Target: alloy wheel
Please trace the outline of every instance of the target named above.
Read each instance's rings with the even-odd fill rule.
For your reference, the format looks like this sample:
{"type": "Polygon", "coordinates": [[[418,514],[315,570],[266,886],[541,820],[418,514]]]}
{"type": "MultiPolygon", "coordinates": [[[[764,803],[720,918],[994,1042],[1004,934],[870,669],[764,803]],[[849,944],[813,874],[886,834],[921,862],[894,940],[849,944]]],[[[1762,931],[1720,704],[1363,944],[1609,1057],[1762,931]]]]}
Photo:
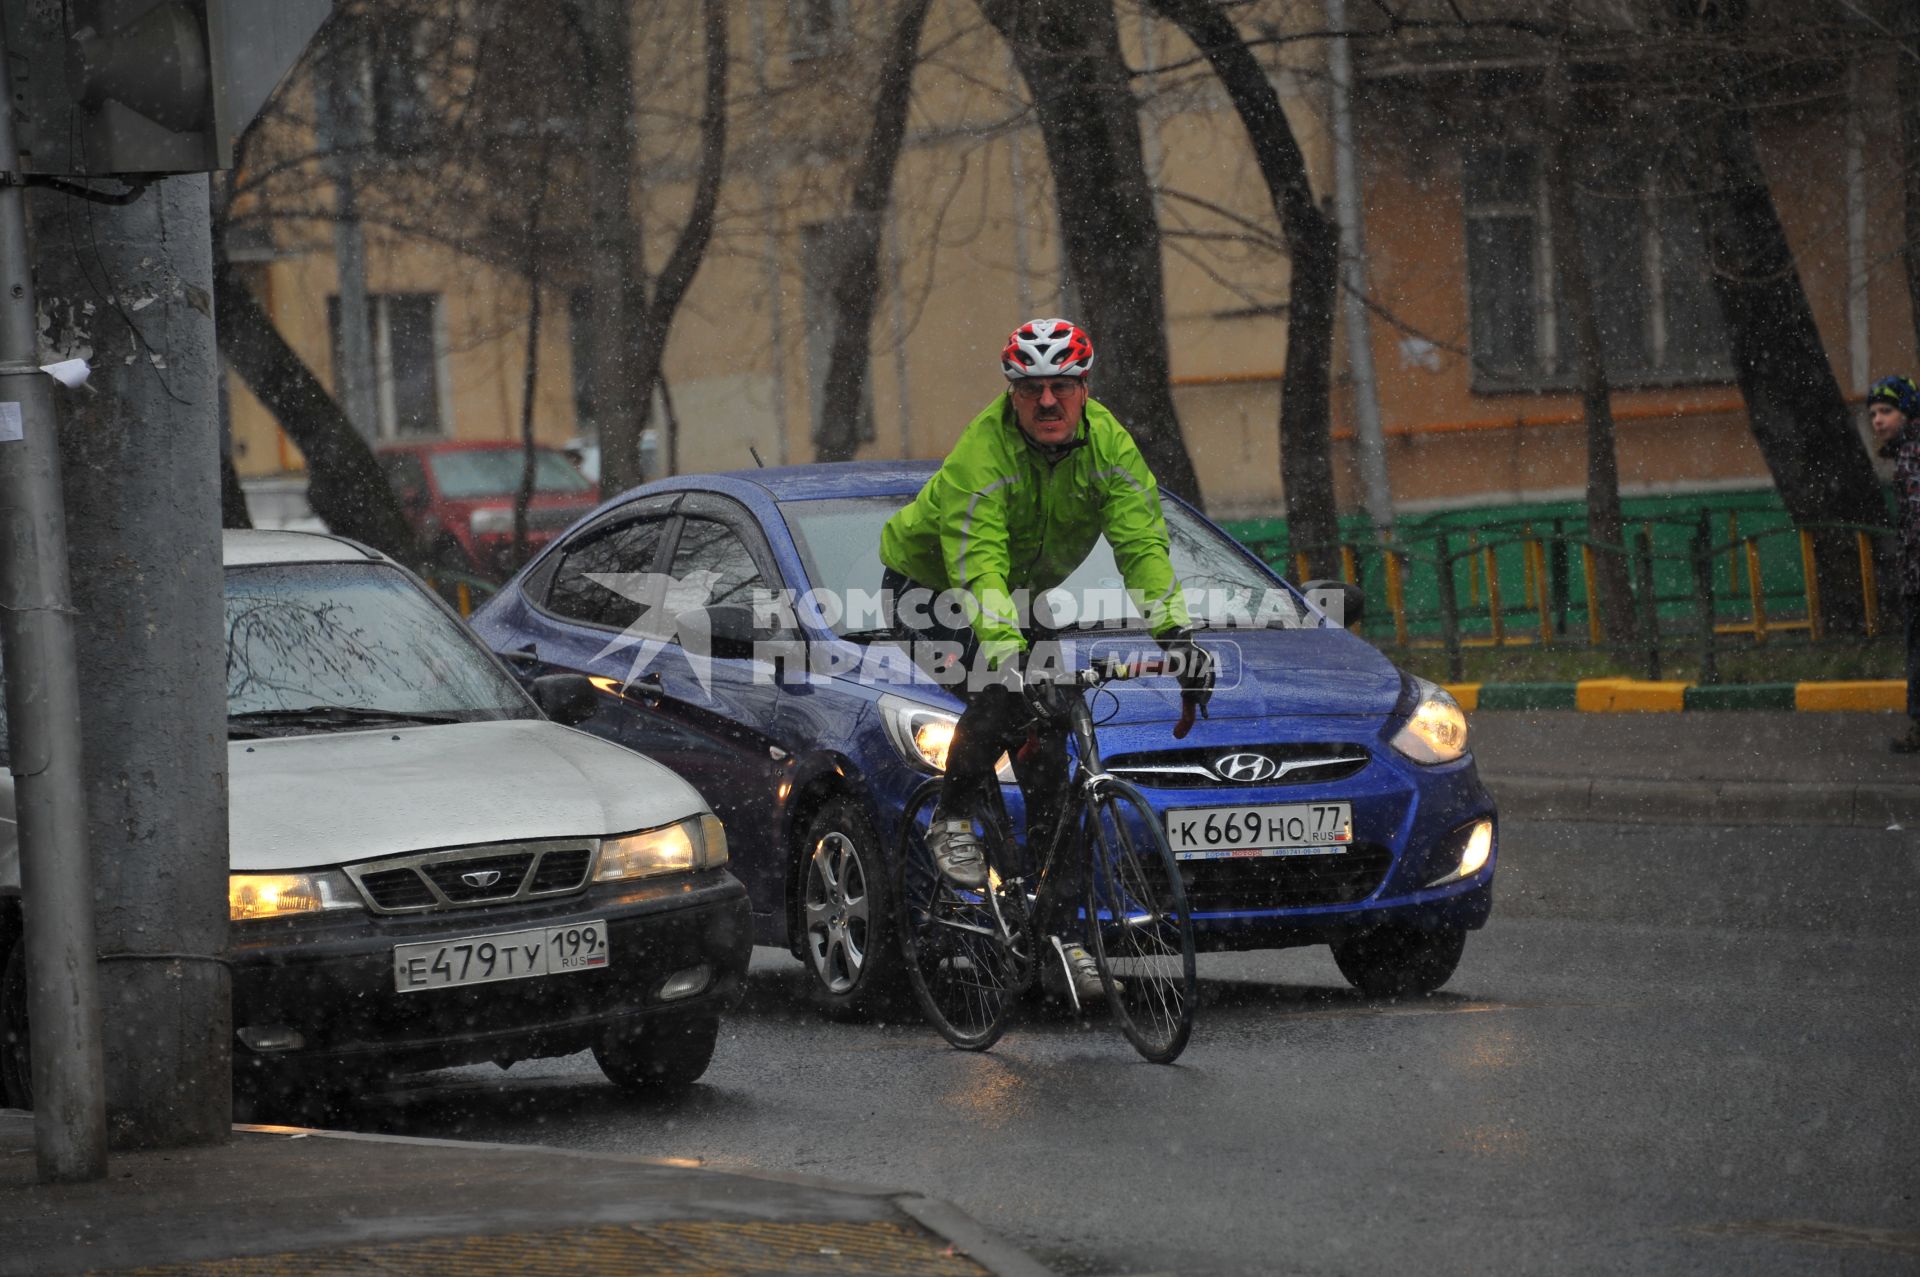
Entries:
{"type": "Polygon", "coordinates": [[[837,830],[824,833],[813,846],[807,870],[803,905],[809,957],[820,983],[829,993],[840,994],[851,990],[857,983],[867,960],[871,898],[866,869],[854,840],[837,830]]]}

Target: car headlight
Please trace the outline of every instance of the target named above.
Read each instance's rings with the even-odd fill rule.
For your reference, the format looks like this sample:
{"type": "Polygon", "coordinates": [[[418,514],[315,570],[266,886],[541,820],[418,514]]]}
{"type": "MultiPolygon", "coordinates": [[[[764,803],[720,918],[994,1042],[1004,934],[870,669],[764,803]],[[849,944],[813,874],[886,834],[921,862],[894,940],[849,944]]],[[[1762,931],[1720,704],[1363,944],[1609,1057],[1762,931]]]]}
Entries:
{"type": "Polygon", "coordinates": [[[1392,746],[1406,757],[1423,764],[1436,764],[1454,761],[1466,752],[1467,720],[1464,712],[1450,694],[1436,684],[1415,678],[1415,687],[1419,698],[1414,708],[1391,739],[1392,746]]]}
{"type": "Polygon", "coordinates": [[[336,870],[307,873],[279,874],[234,873],[229,876],[230,921],[237,922],[342,909],[361,909],[365,907],[347,877],[336,870]]]}
{"type": "Polygon", "coordinates": [[[1460,848],[1460,856],[1457,865],[1447,873],[1427,884],[1429,888],[1436,887],[1471,878],[1486,866],[1493,850],[1494,832],[1493,821],[1483,818],[1455,834],[1452,844],[1460,848]]]}
{"type": "MultiPolygon", "coordinates": [[[[923,771],[944,772],[958,718],[956,714],[888,693],[881,696],[878,706],[888,738],[902,757],[910,764],[923,771]]],[[[996,775],[1002,783],[1012,783],[1014,779],[1009,758],[1003,753],[996,765],[996,775]]]]}
{"type": "Polygon", "coordinates": [[[724,866],[728,861],[727,839],[721,822],[709,813],[660,828],[603,839],[595,881],[610,881],[724,866]]]}
{"type": "Polygon", "coordinates": [[[472,511],[469,518],[470,532],[475,535],[499,535],[510,534],[513,530],[513,510],[509,507],[483,507],[472,511]]]}

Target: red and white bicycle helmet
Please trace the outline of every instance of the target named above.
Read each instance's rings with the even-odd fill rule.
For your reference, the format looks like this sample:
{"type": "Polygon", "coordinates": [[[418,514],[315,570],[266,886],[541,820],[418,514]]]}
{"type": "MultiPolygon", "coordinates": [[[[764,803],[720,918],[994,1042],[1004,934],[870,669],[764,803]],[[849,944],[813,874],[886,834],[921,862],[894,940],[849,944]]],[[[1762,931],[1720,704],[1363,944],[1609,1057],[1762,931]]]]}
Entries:
{"type": "Polygon", "coordinates": [[[1013,331],[1003,352],[1002,367],[1007,380],[1050,377],[1088,377],[1094,358],[1093,346],[1086,333],[1070,321],[1059,318],[1033,319],[1013,331]]]}

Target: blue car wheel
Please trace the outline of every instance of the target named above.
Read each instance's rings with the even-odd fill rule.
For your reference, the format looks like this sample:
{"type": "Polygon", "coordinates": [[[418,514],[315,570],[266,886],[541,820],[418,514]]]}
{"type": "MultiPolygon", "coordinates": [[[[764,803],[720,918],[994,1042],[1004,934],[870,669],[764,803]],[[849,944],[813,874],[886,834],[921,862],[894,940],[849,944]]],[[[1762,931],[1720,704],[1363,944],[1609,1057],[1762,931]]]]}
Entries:
{"type": "Polygon", "coordinates": [[[802,954],[809,968],[815,1004],[830,1016],[860,1017],[885,1009],[905,989],[894,930],[888,875],[877,834],[861,806],[843,796],[824,801],[806,820],[797,845],[798,915],[796,921],[802,954]]]}

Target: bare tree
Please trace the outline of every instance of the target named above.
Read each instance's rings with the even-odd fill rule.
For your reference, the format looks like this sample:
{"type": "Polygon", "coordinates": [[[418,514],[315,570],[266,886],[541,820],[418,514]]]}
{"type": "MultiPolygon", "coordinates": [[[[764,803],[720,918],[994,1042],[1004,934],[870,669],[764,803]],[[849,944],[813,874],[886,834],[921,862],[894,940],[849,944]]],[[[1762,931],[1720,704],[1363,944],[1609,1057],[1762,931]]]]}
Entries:
{"type": "MultiPolygon", "coordinates": [[[[1783,501],[1796,522],[1886,523],[1886,512],[1877,478],[1828,359],[1758,152],[1752,123],[1756,97],[1764,101],[1765,81],[1757,83],[1751,62],[1758,51],[1772,60],[1790,56],[1802,14],[1784,15],[1784,25],[1755,23],[1744,0],[1703,7],[1692,0],[1672,0],[1678,34],[1702,39],[1707,57],[1686,67],[1663,66],[1674,80],[1684,74],[1687,93],[1673,92],[1669,110],[1688,109],[1686,127],[1677,129],[1698,179],[1696,196],[1713,268],[1712,283],[1732,339],[1735,372],[1757,441],[1783,501]]],[[[1851,534],[1834,532],[1814,537],[1823,621],[1830,630],[1854,633],[1864,627],[1858,554],[1851,534]]]]}
{"type": "Polygon", "coordinates": [[[1331,451],[1329,390],[1339,263],[1339,231],[1315,199],[1305,160],[1270,79],[1223,7],[1209,0],[1148,0],[1154,10],[1176,24],[1209,62],[1243,123],[1293,264],[1287,310],[1287,343],[1279,422],[1281,467],[1290,542],[1308,556],[1309,570],[1316,575],[1337,575],[1339,530],[1331,451]]]}
{"type": "Polygon", "coordinates": [[[978,0],[980,10],[1007,41],[1032,96],[1057,193],[1067,263],[1082,311],[1101,353],[1095,372],[1096,390],[1129,428],[1162,486],[1196,501],[1201,495],[1171,395],[1165,332],[1165,299],[1159,228],[1143,154],[1137,103],[1129,86],[1112,0],[978,0]]]}
{"type": "Polygon", "coordinates": [[[873,122],[863,147],[854,180],[848,226],[838,241],[839,257],[833,289],[835,325],[817,431],[817,459],[824,461],[850,460],[858,447],[860,419],[869,360],[871,323],[880,289],[879,255],[884,222],[906,126],[913,74],[929,0],[900,0],[879,65],[873,122]]]}
{"type": "MultiPolygon", "coordinates": [[[[725,163],[728,80],[728,18],[724,0],[701,0],[706,49],[704,60],[705,90],[699,133],[700,152],[691,205],[673,248],[652,286],[652,296],[643,307],[629,310],[630,338],[635,348],[640,382],[644,389],[643,410],[650,416],[654,388],[664,385],[661,370],[671,325],[712,239],[725,163]]],[[[670,468],[677,468],[676,421],[669,415],[664,449],[670,468]]]]}
{"type": "Polygon", "coordinates": [[[1552,139],[1546,177],[1555,264],[1569,343],[1572,369],[1580,391],[1586,430],[1587,478],[1587,540],[1609,547],[1622,547],[1622,552],[1599,551],[1594,557],[1601,616],[1607,637],[1616,642],[1630,640],[1638,631],[1625,539],[1611,393],[1587,252],[1576,200],[1576,182],[1591,148],[1581,126],[1583,114],[1574,96],[1564,39],[1554,43],[1547,73],[1547,118],[1552,139]]]}

